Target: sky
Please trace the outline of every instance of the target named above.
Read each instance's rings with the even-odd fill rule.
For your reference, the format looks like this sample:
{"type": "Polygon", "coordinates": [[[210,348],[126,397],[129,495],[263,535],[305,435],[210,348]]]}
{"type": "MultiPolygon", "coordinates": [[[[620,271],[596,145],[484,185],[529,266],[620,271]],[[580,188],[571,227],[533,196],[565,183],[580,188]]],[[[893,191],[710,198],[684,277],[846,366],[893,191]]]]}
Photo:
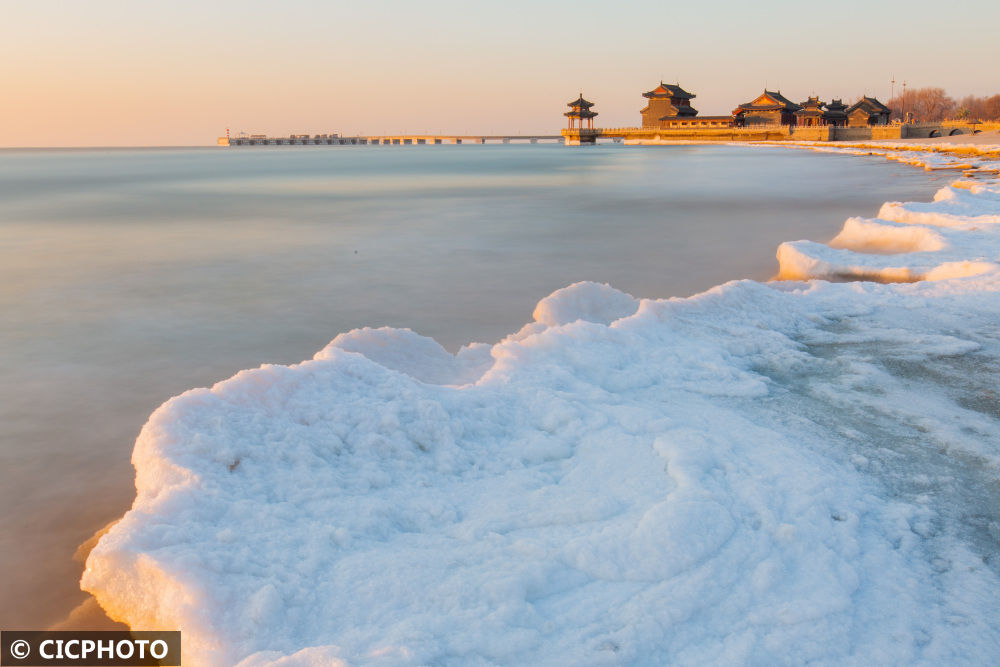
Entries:
{"type": "Polygon", "coordinates": [[[798,102],[812,94],[853,100],[865,93],[886,100],[894,77],[896,88],[938,86],[953,96],[1000,94],[1000,3],[990,0],[871,2],[806,3],[787,0],[642,1],[464,0],[268,1],[0,0],[0,146],[97,146],[212,145],[226,130],[286,136],[290,133],[554,133],[563,127],[566,104],[581,92],[596,105],[598,127],[637,126],[644,93],[662,81],[679,84],[697,96],[693,103],[702,115],[725,114],[769,87],[798,102]]]}

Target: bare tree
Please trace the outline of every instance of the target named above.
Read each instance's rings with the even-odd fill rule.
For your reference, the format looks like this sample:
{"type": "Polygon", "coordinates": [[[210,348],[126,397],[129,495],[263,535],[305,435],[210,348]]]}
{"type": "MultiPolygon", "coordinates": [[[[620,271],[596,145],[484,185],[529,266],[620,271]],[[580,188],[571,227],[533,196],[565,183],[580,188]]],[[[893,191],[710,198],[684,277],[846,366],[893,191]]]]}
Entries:
{"type": "Polygon", "coordinates": [[[904,119],[904,114],[918,121],[934,122],[952,118],[965,120],[995,121],[1000,119],[1000,94],[978,97],[971,94],[957,101],[948,96],[943,88],[929,87],[927,88],[911,89],[889,100],[888,105],[892,111],[892,119],[897,120],[904,119]]]}
{"type": "Polygon", "coordinates": [[[890,100],[888,106],[892,109],[893,119],[902,119],[905,114],[918,121],[940,121],[950,116],[957,108],[954,100],[948,96],[942,88],[928,87],[908,90],[904,93],[890,100]]]}
{"type": "Polygon", "coordinates": [[[1000,120],[1000,94],[987,97],[967,96],[960,101],[959,106],[968,110],[968,118],[976,120],[1000,120]]]}
{"type": "Polygon", "coordinates": [[[984,99],[982,110],[982,120],[1000,120],[1000,93],[984,99]]]}

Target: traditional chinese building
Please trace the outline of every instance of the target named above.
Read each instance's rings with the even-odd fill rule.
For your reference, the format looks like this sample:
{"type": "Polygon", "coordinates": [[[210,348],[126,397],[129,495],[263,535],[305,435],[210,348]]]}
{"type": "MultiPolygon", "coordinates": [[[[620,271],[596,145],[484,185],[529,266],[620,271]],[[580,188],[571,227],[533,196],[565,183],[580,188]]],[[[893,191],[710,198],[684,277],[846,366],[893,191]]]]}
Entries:
{"type": "Polygon", "coordinates": [[[839,99],[833,99],[830,103],[826,104],[825,116],[827,125],[832,125],[838,127],[842,127],[847,125],[847,115],[846,110],[847,106],[839,99]]]}
{"type": "Polygon", "coordinates": [[[691,106],[690,100],[696,96],[684,90],[678,85],[665,84],[661,81],[659,85],[649,92],[643,93],[643,97],[649,100],[646,106],[640,111],[643,127],[660,127],[662,118],[672,118],[694,116],[699,112],[691,106]]]}
{"type": "Polygon", "coordinates": [[[891,112],[889,108],[874,98],[864,96],[857,102],[846,109],[849,127],[861,127],[883,125],[889,125],[891,112]]]}
{"type": "Polygon", "coordinates": [[[648,99],[647,105],[640,111],[643,128],[670,129],[695,128],[716,128],[732,126],[732,118],[728,116],[698,116],[698,111],[692,107],[690,101],[697,96],[686,91],[678,85],[665,84],[661,81],[657,87],[642,96],[648,99]]]}
{"type": "Polygon", "coordinates": [[[794,112],[797,126],[802,127],[829,126],[845,126],[847,122],[847,116],[844,110],[845,106],[839,98],[827,104],[820,101],[818,97],[810,96],[800,105],[800,109],[794,112]]]}
{"type": "Polygon", "coordinates": [[[780,91],[774,92],[765,90],[761,95],[749,102],[740,105],[732,112],[736,126],[769,125],[796,125],[796,120],[795,112],[799,110],[801,106],[792,102],[780,94],[780,91]]]}
{"type": "Polygon", "coordinates": [[[560,132],[567,145],[595,144],[599,139],[637,143],[661,143],[680,140],[715,141],[745,141],[797,139],[819,141],[855,139],[867,134],[876,139],[898,138],[904,134],[902,125],[890,126],[890,109],[875,98],[865,96],[849,107],[839,98],[825,103],[817,95],[811,95],[801,104],[794,103],[777,91],[765,90],[754,99],[738,106],[728,116],[701,116],[691,103],[696,96],[676,84],[666,84],[661,81],[657,87],[643,94],[647,104],[640,110],[642,127],[594,128],[593,120],[598,114],[592,110],[594,104],[584,99],[581,93],[576,100],[567,103],[571,110],[564,113],[568,120],[568,127],[560,132]],[[867,133],[845,128],[872,128],[867,133]]]}
{"type": "Polygon", "coordinates": [[[585,122],[588,129],[593,129],[593,118],[599,113],[589,110],[595,105],[584,99],[581,92],[580,96],[575,100],[567,104],[572,110],[563,114],[568,118],[569,129],[574,129],[576,123],[579,129],[583,129],[585,122]]]}
{"type": "Polygon", "coordinates": [[[807,100],[800,105],[800,109],[794,112],[796,120],[796,125],[802,127],[809,127],[825,125],[823,104],[818,97],[809,96],[807,100]]]}

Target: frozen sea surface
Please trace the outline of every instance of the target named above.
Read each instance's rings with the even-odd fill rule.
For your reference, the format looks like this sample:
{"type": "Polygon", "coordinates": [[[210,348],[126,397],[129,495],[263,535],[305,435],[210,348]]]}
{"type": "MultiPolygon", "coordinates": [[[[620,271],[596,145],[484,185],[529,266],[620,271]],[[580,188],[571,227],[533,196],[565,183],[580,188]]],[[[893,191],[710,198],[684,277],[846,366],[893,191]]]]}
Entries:
{"type": "Polygon", "coordinates": [[[92,551],[82,583],[111,614],[135,627],[182,628],[185,655],[199,664],[287,665],[352,664],[992,664],[1000,657],[1000,408],[996,378],[1000,363],[1000,185],[963,181],[942,190],[931,204],[888,204],[879,217],[847,224],[835,248],[801,242],[783,247],[781,272],[847,278],[856,266],[886,282],[731,282],[687,298],[639,299],[600,282],[577,282],[540,300],[529,324],[495,344],[473,344],[453,352],[407,329],[359,329],[337,337],[310,360],[292,366],[266,365],[170,400],[152,414],[135,445],[136,504],[92,551]],[[920,266],[906,266],[908,252],[919,256],[920,266]]]}

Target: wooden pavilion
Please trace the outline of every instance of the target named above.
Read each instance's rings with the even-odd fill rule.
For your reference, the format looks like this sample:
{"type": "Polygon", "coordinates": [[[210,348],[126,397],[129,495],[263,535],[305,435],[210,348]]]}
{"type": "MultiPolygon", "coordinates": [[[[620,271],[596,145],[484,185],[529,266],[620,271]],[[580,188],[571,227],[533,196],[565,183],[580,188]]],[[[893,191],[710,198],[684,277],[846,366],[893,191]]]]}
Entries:
{"type": "Polygon", "coordinates": [[[575,100],[567,104],[572,110],[563,114],[568,118],[569,129],[574,129],[576,122],[579,129],[584,129],[584,124],[586,121],[587,129],[593,129],[593,119],[598,113],[590,110],[595,104],[584,99],[581,92],[580,96],[575,100]]]}

